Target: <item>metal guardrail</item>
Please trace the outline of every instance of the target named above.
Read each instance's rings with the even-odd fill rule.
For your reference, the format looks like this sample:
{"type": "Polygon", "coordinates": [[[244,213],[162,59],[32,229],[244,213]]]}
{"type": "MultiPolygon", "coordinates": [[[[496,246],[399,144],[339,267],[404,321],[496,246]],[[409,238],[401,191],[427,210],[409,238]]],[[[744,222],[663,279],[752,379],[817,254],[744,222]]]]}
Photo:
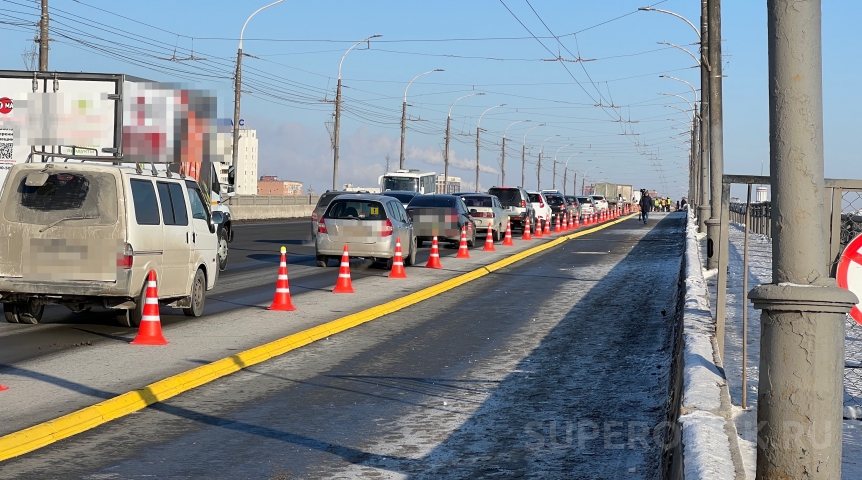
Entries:
{"type": "Polygon", "coordinates": [[[235,196],[230,198],[229,205],[236,206],[283,206],[306,205],[315,205],[319,199],[319,195],[288,196],[281,195],[244,195],[240,196],[235,196]]]}
{"type": "MultiPolygon", "coordinates": [[[[732,222],[746,226],[745,231],[743,301],[743,329],[747,330],[748,272],[748,234],[753,233],[772,238],[770,202],[750,203],[751,184],[770,184],[770,177],[724,175],[723,182],[721,238],[719,242],[719,263],[716,314],[716,332],[723,335],[724,307],[726,300],[726,274],[729,260],[726,251],[729,241],[728,224],[732,222]],[[748,198],[746,203],[729,203],[730,185],[734,183],[748,185],[748,198]]],[[[841,254],[851,240],[862,233],[862,180],[840,179],[826,179],[825,204],[827,208],[828,219],[823,240],[829,245],[829,275],[834,277],[841,254]]],[[[854,418],[859,418],[862,411],[862,326],[848,315],[845,330],[844,405],[856,411],[854,418]]],[[[743,369],[742,378],[745,383],[746,352],[743,348],[743,369]]],[[[743,407],[747,406],[743,395],[743,407]]],[[[743,383],[743,393],[747,389],[743,383]]]]}

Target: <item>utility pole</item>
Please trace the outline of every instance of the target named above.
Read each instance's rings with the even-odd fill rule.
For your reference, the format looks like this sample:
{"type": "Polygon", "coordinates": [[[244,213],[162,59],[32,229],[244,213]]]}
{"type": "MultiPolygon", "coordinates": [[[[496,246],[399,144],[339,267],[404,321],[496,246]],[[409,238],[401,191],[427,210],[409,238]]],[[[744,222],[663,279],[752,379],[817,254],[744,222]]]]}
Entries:
{"type": "Polygon", "coordinates": [[[448,182],[449,160],[450,138],[451,120],[451,116],[447,116],[445,138],[444,165],[444,194],[448,194],[448,182]]]}
{"type": "Polygon", "coordinates": [[[709,159],[710,129],[709,110],[710,98],[710,85],[709,81],[710,75],[709,49],[708,6],[708,0],[701,0],[701,88],[699,156],[700,160],[700,197],[697,201],[698,232],[703,233],[707,231],[706,221],[710,216],[711,207],[709,202],[710,190],[709,186],[710,178],[710,163],[709,159]]]}
{"type": "MultiPolygon", "coordinates": [[[[502,141],[501,167],[502,176],[501,185],[505,185],[505,165],[506,143],[506,136],[508,129],[514,125],[519,123],[530,122],[530,120],[521,120],[512,123],[505,128],[502,141]]],[[[524,153],[522,149],[522,177],[523,175],[523,153],[524,153]]]]}
{"type": "Polygon", "coordinates": [[[834,279],[829,278],[829,260],[822,233],[827,226],[824,187],[821,18],[821,1],[767,0],[770,131],[770,170],[772,187],[772,283],[754,288],[749,295],[755,307],[761,310],[761,346],[757,408],[758,429],[756,474],[758,479],[796,478],[817,479],[841,479],[844,346],[844,325],[846,314],[857,301],[855,294],[837,287],[834,279]]]}
{"type": "Polygon", "coordinates": [[[567,175],[568,168],[567,165],[564,169],[563,186],[563,193],[564,197],[566,195],[566,191],[567,175]]]}
{"type": "Polygon", "coordinates": [[[44,72],[48,71],[49,32],[48,0],[41,0],[40,34],[39,41],[39,71],[44,72]]]}
{"type": "Polygon", "coordinates": [[[489,111],[493,109],[505,106],[505,103],[500,105],[494,106],[487,109],[480,115],[477,122],[476,139],[476,184],[475,182],[476,191],[479,192],[480,160],[480,126],[482,117],[489,111]]]}
{"type": "Polygon", "coordinates": [[[540,180],[541,173],[542,156],[542,152],[541,148],[538,155],[537,170],[537,190],[541,191],[541,178],[540,180]]]}
{"type": "Polygon", "coordinates": [[[399,169],[404,169],[405,157],[406,120],[407,96],[407,92],[410,86],[416,79],[434,72],[442,72],[442,69],[435,69],[418,75],[410,81],[405,89],[402,107],[401,128],[400,156],[399,159],[399,169]]]}
{"type": "MultiPolygon", "coordinates": [[[[722,89],[721,8],[720,0],[708,0],[708,5],[709,83],[710,106],[709,111],[710,145],[710,177],[711,181],[710,218],[706,221],[707,231],[707,269],[718,269],[719,257],[718,245],[721,231],[720,224],[723,166],[723,122],[722,89]]],[[[719,345],[724,343],[719,339],[719,345]]]]}
{"type": "Polygon", "coordinates": [[[526,143],[522,144],[522,180],[520,184],[522,188],[525,184],[525,173],[526,155],[526,151],[525,144],[526,143]]]}

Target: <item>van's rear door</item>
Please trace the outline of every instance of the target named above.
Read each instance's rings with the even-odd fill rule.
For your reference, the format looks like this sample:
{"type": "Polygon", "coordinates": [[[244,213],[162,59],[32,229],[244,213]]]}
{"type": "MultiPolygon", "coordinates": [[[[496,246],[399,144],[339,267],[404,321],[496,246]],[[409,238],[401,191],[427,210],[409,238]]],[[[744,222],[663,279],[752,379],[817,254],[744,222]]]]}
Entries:
{"type": "Polygon", "coordinates": [[[101,170],[79,164],[52,164],[48,166],[28,164],[13,167],[4,189],[1,204],[3,220],[0,224],[0,276],[21,278],[23,282],[87,281],[116,282],[118,277],[118,259],[122,259],[125,233],[124,222],[120,221],[119,174],[108,170],[101,170]]]}

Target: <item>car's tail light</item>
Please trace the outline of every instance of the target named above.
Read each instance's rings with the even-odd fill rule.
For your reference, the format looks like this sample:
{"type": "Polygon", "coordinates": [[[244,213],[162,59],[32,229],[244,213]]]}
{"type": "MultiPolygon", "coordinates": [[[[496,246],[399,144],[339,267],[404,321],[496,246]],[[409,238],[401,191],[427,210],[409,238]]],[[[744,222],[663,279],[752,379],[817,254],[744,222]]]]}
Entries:
{"type": "Polygon", "coordinates": [[[524,200],[521,201],[521,206],[522,208],[526,207],[526,201],[524,200]]]}
{"type": "Polygon", "coordinates": [[[122,255],[118,255],[117,262],[117,267],[125,269],[131,269],[133,265],[134,255],[134,251],[132,247],[129,243],[124,243],[124,249],[122,255]]]}
{"type": "Polygon", "coordinates": [[[325,219],[321,218],[318,224],[318,233],[328,234],[327,228],[325,224],[325,219]]]}
{"type": "Polygon", "coordinates": [[[544,203],[542,202],[540,202],[540,208],[544,208],[544,203]]]}
{"type": "Polygon", "coordinates": [[[381,235],[383,237],[387,237],[392,235],[394,231],[394,227],[391,221],[392,220],[387,219],[384,224],[383,229],[381,235]]]}
{"type": "Polygon", "coordinates": [[[470,215],[473,217],[480,218],[494,218],[495,216],[493,212],[477,212],[470,215]]]}

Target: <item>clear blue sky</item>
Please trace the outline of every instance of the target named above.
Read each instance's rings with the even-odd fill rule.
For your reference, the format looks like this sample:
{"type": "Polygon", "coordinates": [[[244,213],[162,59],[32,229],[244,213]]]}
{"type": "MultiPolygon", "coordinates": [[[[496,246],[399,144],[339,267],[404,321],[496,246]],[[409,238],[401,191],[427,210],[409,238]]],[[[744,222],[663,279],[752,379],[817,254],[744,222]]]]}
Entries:
{"type": "MultiPolygon", "coordinates": [[[[257,15],[246,28],[244,71],[243,118],[260,136],[260,172],[302,181],[318,192],[331,186],[331,150],[324,122],[331,120],[339,58],[351,44],[374,33],[384,36],[372,41],[370,50],[353,50],[343,63],[344,109],[339,182],[371,187],[384,170],[387,153],[393,166],[398,162],[401,105],[405,86],[417,74],[437,68],[446,70],[420,78],[408,90],[407,167],[442,172],[442,149],[447,109],[456,98],[478,90],[486,94],[463,100],[453,109],[452,173],[472,185],[476,158],[475,137],[477,116],[491,105],[506,104],[482,118],[481,187],[498,184],[502,131],[514,121],[531,120],[508,129],[505,184],[521,184],[521,146],[527,129],[546,122],[527,136],[527,188],[536,188],[536,158],[543,139],[545,156],[569,163],[569,183],[576,168],[579,179],[589,169],[587,182],[603,180],[653,189],[678,199],[687,190],[687,144],[682,142],[686,115],[665,105],[688,109],[686,101],[660,93],[679,94],[692,101],[692,91],[683,84],[658,77],[664,73],[698,84],[699,76],[691,56],[657,42],[668,41],[697,51],[695,31],[679,19],[653,12],[636,12],[643,0],[577,1],[530,0],[535,14],[526,0],[494,0],[415,2],[393,1],[286,1],[257,15]],[[545,61],[559,56],[586,62],[545,61]]],[[[269,2],[208,0],[128,2],[52,0],[51,70],[125,73],[161,81],[179,81],[218,92],[223,117],[232,113],[232,77],[239,31],[248,14],[269,2]],[[174,62],[164,59],[191,57],[193,46],[196,60],[174,62]]],[[[723,10],[726,173],[755,174],[768,171],[768,129],[766,1],[724,0],[723,10]]],[[[826,172],[828,177],[859,178],[854,116],[861,94],[850,85],[862,74],[857,62],[848,61],[862,15],[862,1],[824,1],[823,27],[826,172]]],[[[31,0],[0,0],[0,69],[23,69],[22,52],[31,47],[39,3],[31,0]]],[[[669,0],[652,5],[677,12],[698,24],[700,0],[669,0]]],[[[550,159],[543,162],[542,188],[552,186],[550,159]]],[[[562,187],[562,167],[558,167],[557,187],[562,187]]]]}

